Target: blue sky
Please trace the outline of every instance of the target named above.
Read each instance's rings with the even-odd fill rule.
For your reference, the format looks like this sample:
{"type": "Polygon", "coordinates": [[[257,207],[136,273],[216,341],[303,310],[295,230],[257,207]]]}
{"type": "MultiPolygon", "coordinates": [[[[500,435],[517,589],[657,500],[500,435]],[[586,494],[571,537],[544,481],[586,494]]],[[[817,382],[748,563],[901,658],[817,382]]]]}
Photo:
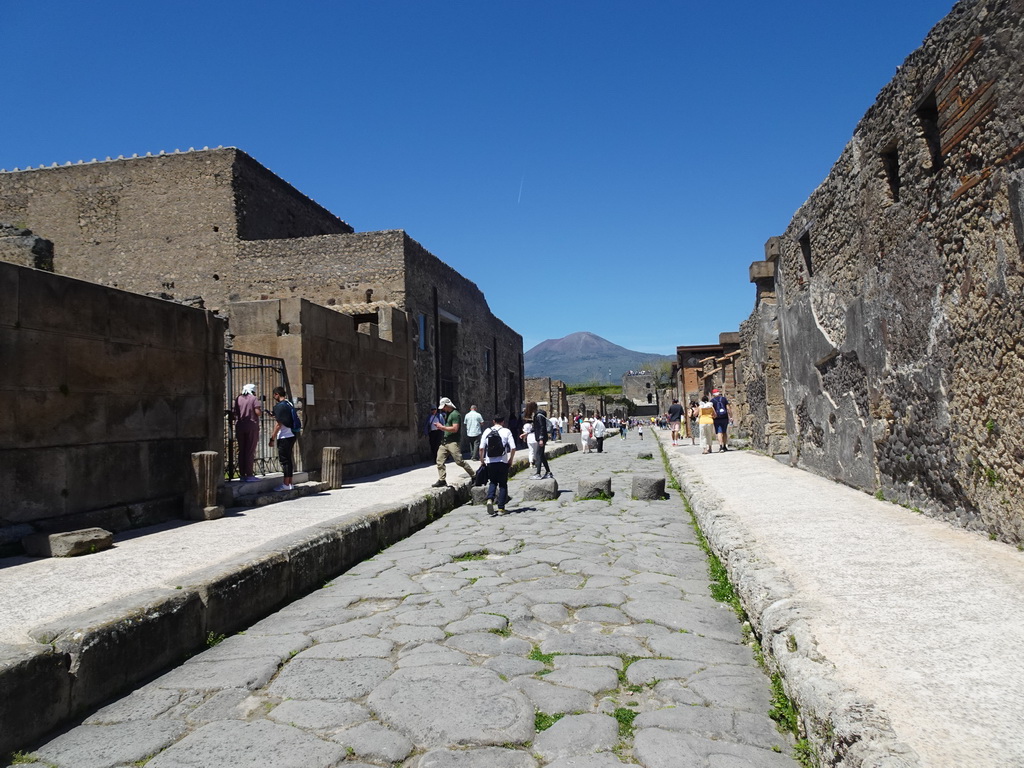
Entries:
{"type": "Polygon", "coordinates": [[[401,229],[480,286],[495,313],[524,336],[524,348],[585,329],[631,349],[671,354],[677,344],[715,343],[720,332],[736,330],[752,309],[755,294],[746,270],[827,173],[880,89],[952,5],[951,0],[731,2],[482,1],[306,0],[288,3],[257,0],[104,0],[0,1],[0,68],[6,88],[0,127],[0,168],[208,146],[237,146],[359,230],[401,229]]]}

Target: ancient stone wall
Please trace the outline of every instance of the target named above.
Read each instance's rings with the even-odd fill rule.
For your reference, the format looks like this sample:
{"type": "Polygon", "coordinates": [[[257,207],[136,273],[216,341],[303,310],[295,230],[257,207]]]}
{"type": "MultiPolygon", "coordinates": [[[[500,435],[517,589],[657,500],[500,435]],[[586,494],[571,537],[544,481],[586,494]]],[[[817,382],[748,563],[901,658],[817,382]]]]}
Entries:
{"type": "MultiPolygon", "coordinates": [[[[164,293],[180,298],[202,296],[210,307],[220,306],[232,292],[242,299],[260,298],[244,288],[254,277],[251,264],[236,259],[241,242],[261,237],[307,237],[349,232],[353,229],[238,150],[230,148],[4,172],[0,172],[0,220],[44,233],[54,243],[57,273],[142,293],[164,293]]],[[[275,276],[274,265],[267,264],[266,277],[275,276]]]]}
{"type": "Polygon", "coordinates": [[[753,360],[768,364],[774,334],[778,334],[788,441],[796,464],[1014,542],[1024,541],[1024,518],[1018,501],[1024,491],[1024,442],[1018,427],[1024,416],[1024,355],[1020,347],[1024,323],[1021,183],[1024,179],[1024,3],[1019,0],[964,0],[935,27],[921,48],[910,56],[865,115],[831,173],[796,214],[780,241],[776,273],[777,324],[763,306],[745,326],[745,347],[753,360]]]}
{"type": "Polygon", "coordinates": [[[0,512],[0,538],[25,535],[29,524],[43,530],[64,530],[98,525],[115,531],[181,516],[193,451],[220,450],[224,432],[218,397],[223,388],[223,322],[207,312],[8,263],[0,263],[0,397],[8,405],[0,425],[0,486],[5,490],[0,512]]]}
{"type": "Polygon", "coordinates": [[[524,379],[524,402],[548,403],[542,406],[547,412],[550,417],[558,417],[569,414],[566,386],[563,381],[546,377],[536,377],[524,379]]]}
{"type": "Polygon", "coordinates": [[[284,358],[288,370],[294,398],[303,400],[303,431],[298,443],[303,468],[315,470],[320,468],[322,449],[326,446],[341,447],[346,477],[355,477],[389,470],[417,462],[426,446],[417,429],[412,360],[412,342],[405,313],[388,306],[377,307],[375,322],[365,322],[366,317],[349,315],[297,298],[232,304],[229,309],[234,344],[237,349],[284,358]],[[307,385],[313,385],[313,403],[306,399],[307,385]]]}
{"type": "Polygon", "coordinates": [[[53,243],[35,235],[29,230],[0,223],[0,260],[19,265],[53,272],[53,243]]]}
{"type": "Polygon", "coordinates": [[[657,379],[653,373],[638,373],[627,373],[622,376],[622,395],[637,405],[647,405],[652,404],[657,406],[657,379]]]}

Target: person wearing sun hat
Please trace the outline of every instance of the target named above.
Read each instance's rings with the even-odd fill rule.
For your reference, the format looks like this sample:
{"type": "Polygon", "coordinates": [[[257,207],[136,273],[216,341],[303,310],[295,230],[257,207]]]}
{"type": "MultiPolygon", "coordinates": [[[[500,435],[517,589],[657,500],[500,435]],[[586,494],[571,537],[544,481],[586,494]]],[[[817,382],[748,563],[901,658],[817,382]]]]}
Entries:
{"type": "Polygon", "coordinates": [[[449,457],[472,478],[476,475],[466,461],[462,458],[459,433],[461,428],[462,417],[451,400],[446,397],[442,397],[438,405],[438,410],[445,413],[445,423],[438,428],[445,433],[436,455],[436,462],[439,478],[431,487],[443,487],[447,486],[446,477],[446,463],[449,457]]]}

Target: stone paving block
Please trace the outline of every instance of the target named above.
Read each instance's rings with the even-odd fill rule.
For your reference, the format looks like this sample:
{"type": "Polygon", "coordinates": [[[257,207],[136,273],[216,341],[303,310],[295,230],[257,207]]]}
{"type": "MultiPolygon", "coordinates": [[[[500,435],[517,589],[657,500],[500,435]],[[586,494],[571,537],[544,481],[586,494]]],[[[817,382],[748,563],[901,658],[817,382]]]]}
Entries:
{"type": "Polygon", "coordinates": [[[762,672],[756,668],[734,667],[712,668],[700,673],[688,681],[688,687],[713,705],[760,714],[767,712],[771,705],[771,698],[762,672]]]}
{"type": "Polygon", "coordinates": [[[384,631],[379,635],[383,638],[390,640],[401,645],[418,645],[436,642],[444,639],[446,635],[440,628],[408,625],[400,625],[384,631]]]}
{"type": "Polygon", "coordinates": [[[363,706],[352,702],[306,701],[293,699],[283,702],[271,710],[268,717],[278,722],[324,733],[332,732],[340,728],[351,727],[370,720],[373,714],[363,706]]]}
{"type": "Polygon", "coordinates": [[[577,619],[584,621],[592,621],[604,623],[627,624],[631,621],[621,610],[605,606],[591,607],[581,609],[576,612],[577,619]]]}
{"type": "Polygon", "coordinates": [[[340,745],[324,741],[291,726],[261,720],[248,723],[228,721],[213,723],[202,727],[166,749],[146,764],[148,768],[252,768],[255,755],[260,764],[277,768],[332,768],[346,756],[345,749],[340,745]]]}
{"type": "Polygon", "coordinates": [[[600,714],[584,714],[563,717],[534,739],[534,751],[547,761],[569,757],[587,755],[612,749],[618,743],[618,723],[614,718],[600,714]]]}
{"type": "Polygon", "coordinates": [[[455,650],[432,645],[429,650],[422,653],[411,654],[401,656],[397,665],[400,668],[420,666],[439,666],[448,664],[457,665],[473,665],[471,659],[465,654],[455,650]]]}
{"type": "Polygon", "coordinates": [[[444,631],[456,634],[505,629],[509,622],[505,617],[492,614],[476,613],[466,618],[453,622],[444,627],[444,631]]]}
{"type": "Polygon", "coordinates": [[[459,750],[440,749],[427,752],[420,759],[417,768],[537,768],[538,764],[528,753],[493,747],[475,749],[459,750]]]}
{"type": "Polygon", "coordinates": [[[710,706],[710,702],[686,686],[684,682],[677,680],[662,680],[655,685],[654,691],[659,697],[676,705],[689,706],[710,706]]]}
{"type": "Polygon", "coordinates": [[[653,659],[644,659],[633,662],[626,670],[626,676],[631,685],[645,685],[661,680],[672,679],[685,680],[692,677],[702,670],[706,668],[706,664],[697,662],[653,659]]]}
{"type": "Polygon", "coordinates": [[[148,720],[161,716],[182,718],[196,707],[202,704],[206,694],[158,688],[153,686],[146,686],[104,707],[84,720],[86,725],[100,725],[117,723],[132,720],[148,720]]]}
{"type": "Polygon", "coordinates": [[[614,753],[607,752],[589,755],[565,758],[556,760],[547,764],[546,768],[620,768],[623,764],[614,753]]]}
{"type": "Polygon", "coordinates": [[[577,501],[592,499],[609,499],[613,497],[610,477],[602,477],[600,478],[583,478],[578,481],[576,496],[577,501]]]}
{"type": "Polygon", "coordinates": [[[665,492],[665,478],[645,475],[636,475],[632,476],[631,495],[632,500],[660,501],[668,498],[665,492]]]}
{"type": "Polygon", "coordinates": [[[791,738],[779,732],[774,722],[768,716],[724,709],[691,706],[687,707],[678,707],[643,713],[634,720],[634,727],[638,729],[651,727],[692,733],[712,740],[729,740],[765,749],[775,749],[787,753],[792,747],[791,738]]]}
{"type": "Polygon", "coordinates": [[[380,658],[389,658],[394,648],[394,643],[387,639],[371,637],[357,637],[340,641],[327,643],[319,643],[299,653],[295,659],[309,659],[314,658],[329,659],[380,658]]]}
{"type": "Polygon", "coordinates": [[[559,495],[559,489],[557,481],[553,478],[538,480],[532,481],[525,485],[521,497],[523,501],[546,501],[558,499],[559,495]]]}
{"type": "Polygon", "coordinates": [[[623,669],[623,660],[618,656],[589,656],[567,655],[559,655],[553,661],[554,669],[563,669],[581,667],[596,667],[603,666],[618,670],[623,669]]]}
{"type": "Polygon", "coordinates": [[[590,606],[617,605],[624,603],[626,599],[623,593],[610,590],[603,590],[583,588],[579,589],[532,589],[523,593],[523,597],[527,598],[532,603],[557,603],[569,608],[582,608],[590,606]]]}
{"type": "Polygon", "coordinates": [[[49,763],[60,768],[113,768],[143,760],[174,743],[187,730],[184,722],[169,720],[135,720],[111,725],[84,725],[58,737],[33,752],[41,765],[49,763]]]}
{"type": "Polygon", "coordinates": [[[469,615],[470,607],[464,604],[446,606],[417,608],[419,609],[396,612],[395,617],[396,622],[400,624],[441,627],[458,621],[469,615]]]}
{"type": "Polygon", "coordinates": [[[583,690],[563,687],[532,678],[522,677],[511,680],[512,684],[527,696],[536,710],[552,715],[557,714],[583,712],[590,712],[594,706],[594,697],[583,690]]]}
{"type": "Polygon", "coordinates": [[[733,768],[793,768],[793,760],[788,755],[733,742],[712,740],[691,734],[668,731],[656,728],[644,728],[635,733],[633,755],[646,768],[677,768],[682,765],[727,765],[733,768]]]}
{"type": "Polygon", "coordinates": [[[255,713],[264,711],[265,702],[254,695],[248,689],[229,689],[215,693],[204,703],[187,714],[185,719],[190,723],[205,723],[223,720],[246,720],[255,713]]]}
{"type": "Polygon", "coordinates": [[[368,705],[382,721],[412,735],[418,744],[426,746],[443,746],[451,744],[483,745],[518,744],[530,740],[534,734],[534,712],[526,697],[491,671],[477,667],[442,666],[403,668],[374,689],[367,700],[368,705]]]}
{"type": "Polygon", "coordinates": [[[549,624],[559,624],[569,620],[569,613],[565,606],[558,604],[537,604],[532,607],[533,615],[539,620],[549,624]]]}
{"type": "Polygon", "coordinates": [[[556,670],[545,676],[545,681],[553,684],[580,689],[594,694],[619,688],[618,676],[616,671],[607,667],[599,666],[597,667],[577,667],[556,670]]]}
{"type": "Polygon", "coordinates": [[[750,666],[754,665],[753,651],[748,647],[736,641],[730,642],[700,636],[692,633],[673,632],[653,638],[648,642],[651,649],[659,656],[675,659],[684,659],[704,662],[708,664],[732,664],[750,666]]]}
{"type": "Polygon", "coordinates": [[[282,661],[307,648],[313,643],[312,639],[306,635],[298,633],[279,635],[257,635],[246,633],[226,638],[194,659],[209,662],[236,659],[250,659],[254,657],[276,658],[282,661]]]}
{"type": "Polygon", "coordinates": [[[380,659],[361,659],[342,661],[310,659],[306,660],[294,660],[283,669],[267,690],[269,695],[281,698],[314,699],[330,701],[353,700],[365,696],[394,670],[394,666],[388,661],[380,659]]]}
{"type": "Polygon", "coordinates": [[[649,620],[673,629],[682,630],[721,640],[738,640],[740,636],[740,625],[735,613],[726,605],[722,603],[702,606],[683,600],[670,600],[654,598],[628,601],[621,609],[635,621],[645,621],[649,620]]]}
{"type": "Polygon", "coordinates": [[[499,655],[486,660],[482,666],[495,672],[507,679],[511,679],[519,676],[535,674],[545,669],[545,665],[538,661],[511,655],[499,655]]]}
{"type": "Polygon", "coordinates": [[[157,687],[184,690],[210,691],[231,688],[242,688],[253,690],[266,684],[277,671],[280,661],[277,657],[269,658],[230,659],[218,661],[203,662],[201,656],[196,658],[158,678],[153,684],[157,687]]]}
{"type": "Polygon", "coordinates": [[[354,754],[362,758],[392,763],[405,759],[414,749],[414,743],[405,736],[376,722],[366,722],[331,736],[333,740],[352,750],[354,754]]]}
{"type": "Polygon", "coordinates": [[[448,646],[471,654],[493,656],[504,654],[520,655],[525,656],[531,651],[532,645],[523,639],[514,637],[505,637],[492,633],[472,633],[452,636],[445,641],[448,646]]]}
{"type": "Polygon", "coordinates": [[[590,634],[572,633],[574,634],[554,636],[543,641],[540,646],[543,653],[553,653],[603,656],[607,655],[650,656],[651,654],[638,639],[633,638],[599,634],[590,634]]]}

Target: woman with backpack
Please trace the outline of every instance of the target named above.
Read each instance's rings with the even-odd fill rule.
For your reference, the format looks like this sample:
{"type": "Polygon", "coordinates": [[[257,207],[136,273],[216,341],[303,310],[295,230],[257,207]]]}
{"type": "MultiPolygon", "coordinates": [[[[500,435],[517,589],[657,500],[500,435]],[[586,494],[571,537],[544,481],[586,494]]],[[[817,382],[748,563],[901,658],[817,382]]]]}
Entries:
{"type": "Polygon", "coordinates": [[[293,456],[293,449],[297,436],[301,429],[301,425],[295,407],[287,398],[287,393],[283,386],[274,387],[273,396],[275,403],[273,413],[276,423],[275,430],[268,443],[272,447],[276,445],[283,475],[282,485],[275,487],[273,491],[288,491],[293,490],[293,475],[294,471],[293,456]]]}

